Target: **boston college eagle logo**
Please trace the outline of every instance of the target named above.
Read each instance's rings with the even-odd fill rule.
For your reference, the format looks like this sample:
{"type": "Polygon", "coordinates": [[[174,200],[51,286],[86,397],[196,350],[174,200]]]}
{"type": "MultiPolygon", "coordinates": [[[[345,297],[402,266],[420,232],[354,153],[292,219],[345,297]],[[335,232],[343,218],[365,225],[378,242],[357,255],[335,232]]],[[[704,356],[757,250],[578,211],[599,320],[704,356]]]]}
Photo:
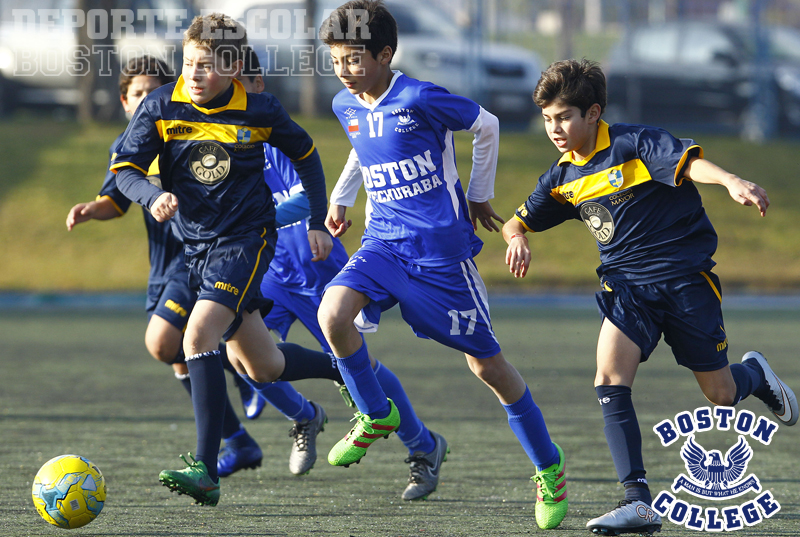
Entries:
{"type": "Polygon", "coordinates": [[[689,435],[680,453],[690,477],[682,474],[675,479],[672,489],[675,493],[682,488],[691,494],[701,498],[714,499],[732,498],[740,496],[752,489],[757,493],[762,489],[757,477],[751,474],[741,483],[749,462],[753,455],[753,451],[743,436],[739,435],[739,441],[727,451],[723,459],[722,453],[718,450],[707,451],[695,441],[694,435],[689,435]]]}

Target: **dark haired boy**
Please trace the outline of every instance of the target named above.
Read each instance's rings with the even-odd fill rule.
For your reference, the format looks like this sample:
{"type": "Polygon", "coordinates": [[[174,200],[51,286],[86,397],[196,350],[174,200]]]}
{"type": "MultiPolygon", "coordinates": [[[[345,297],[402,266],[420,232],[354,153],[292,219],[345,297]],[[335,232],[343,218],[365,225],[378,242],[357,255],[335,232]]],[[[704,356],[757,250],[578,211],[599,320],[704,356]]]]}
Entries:
{"type": "Polygon", "coordinates": [[[794,393],[776,377],[760,352],[746,352],[741,364],[727,365],[727,340],[721,312],[721,289],[718,278],[711,271],[718,237],[706,215],[694,183],[725,185],[733,199],[746,206],[755,205],[764,217],[770,200],[763,188],[727,172],[703,158],[703,151],[693,140],[677,139],[662,129],[639,125],[617,124],[610,126],[600,119],[606,103],[605,78],[598,64],[588,61],[567,60],[551,64],[541,76],[533,97],[542,111],[548,136],[563,155],[541,178],[527,201],[517,209],[515,218],[504,225],[503,234],[508,244],[506,261],[515,277],[524,277],[532,257],[525,232],[540,232],[573,218],[584,222],[598,243],[602,263],[597,270],[603,290],[596,294],[602,321],[597,350],[596,390],[606,424],[604,430],[625,496],[615,509],[588,522],[587,527],[596,533],[609,534],[659,531],[662,519],[653,511],[641,453],[641,436],[631,397],[631,388],[639,363],[646,361],[663,334],[678,363],[692,370],[704,395],[714,404],[732,406],[751,394],[762,400],[783,424],[794,425],[799,411],[794,393]]]}
{"type": "Polygon", "coordinates": [[[315,261],[325,259],[331,248],[331,237],[324,228],[325,185],[319,156],[309,135],[291,120],[279,102],[269,94],[247,94],[237,78],[242,66],[241,53],[247,37],[244,29],[229,17],[218,13],[196,17],[183,37],[183,74],[178,81],[153,91],[137,110],[117,149],[111,169],[117,172],[117,185],[125,195],[144,206],[160,223],[172,219],[173,230],[184,243],[190,286],[198,297],[189,319],[182,344],[192,381],[192,397],[197,429],[197,451],[185,470],[160,472],[163,485],[194,498],[199,503],[216,506],[220,494],[217,473],[217,458],[224,416],[225,384],[218,340],[226,339],[229,358],[237,371],[261,393],[274,380],[297,380],[303,378],[331,378],[333,372],[328,355],[289,344],[276,345],[259,315],[268,311],[271,302],[263,298],[258,285],[273,255],[276,237],[274,203],[262,175],[264,161],[263,142],[271,143],[291,158],[309,197],[310,213],[308,240],[315,261]],[[149,183],[144,171],[158,155],[163,188],[149,183]]]}
{"type": "Polygon", "coordinates": [[[491,327],[486,290],[473,260],[483,244],[475,234],[477,220],[488,230],[500,231],[494,220],[502,222],[491,206],[499,137],[497,119],[471,100],[451,94],[435,84],[414,80],[390,68],[397,46],[397,25],[382,1],[356,0],[337,8],[321,27],[321,39],[330,46],[334,69],[346,88],[333,99],[333,108],[354,148],[332,196],[326,224],[336,237],[344,233],[351,223],[345,220],[346,207],[352,206],[362,177],[368,197],[368,221],[361,247],[327,287],[319,311],[319,321],[338,361],[340,371],[359,410],[356,427],[329,452],[330,464],[346,466],[362,458],[373,441],[396,430],[400,418],[394,403],[386,397],[370,366],[361,331],[375,331],[382,312],[399,303],[403,318],[419,337],[429,338],[465,353],[470,369],[493,390],[507,412],[509,424],[534,465],[537,488],[536,519],[541,528],[555,528],[568,512],[563,452],[550,439],[544,420],[519,372],[505,359],[491,327]],[[453,131],[466,130],[474,133],[472,177],[466,197],[455,169],[453,131]]]}

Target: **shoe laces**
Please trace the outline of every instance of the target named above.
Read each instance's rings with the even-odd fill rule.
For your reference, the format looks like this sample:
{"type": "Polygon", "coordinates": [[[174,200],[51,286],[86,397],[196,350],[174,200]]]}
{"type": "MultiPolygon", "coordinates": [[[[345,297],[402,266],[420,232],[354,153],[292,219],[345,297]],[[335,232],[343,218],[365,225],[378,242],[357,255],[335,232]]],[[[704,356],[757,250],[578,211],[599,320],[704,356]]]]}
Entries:
{"type": "Polygon", "coordinates": [[[433,468],[434,464],[426,458],[424,454],[420,452],[417,452],[404,460],[405,463],[410,464],[410,468],[409,483],[417,484],[423,482],[426,471],[426,467],[433,468]]]}
{"type": "Polygon", "coordinates": [[[191,473],[192,474],[207,475],[207,472],[200,466],[200,462],[196,460],[189,451],[188,456],[192,462],[189,462],[184,455],[181,454],[180,457],[183,461],[188,467],[187,469],[183,470],[183,472],[191,473]]]}
{"type": "Polygon", "coordinates": [[[555,497],[556,489],[556,481],[559,475],[554,471],[539,471],[530,479],[535,482],[540,493],[544,500],[551,500],[555,497]]]}
{"type": "Polygon", "coordinates": [[[303,422],[296,422],[289,432],[289,437],[294,438],[295,445],[297,446],[298,451],[307,451],[308,447],[310,434],[309,431],[311,424],[311,420],[306,420],[303,422]]]}
{"type": "Polygon", "coordinates": [[[358,437],[365,433],[370,434],[375,433],[371,423],[372,421],[369,416],[360,412],[356,412],[354,416],[350,421],[356,421],[356,423],[348,434],[348,438],[352,436],[358,437]]]}

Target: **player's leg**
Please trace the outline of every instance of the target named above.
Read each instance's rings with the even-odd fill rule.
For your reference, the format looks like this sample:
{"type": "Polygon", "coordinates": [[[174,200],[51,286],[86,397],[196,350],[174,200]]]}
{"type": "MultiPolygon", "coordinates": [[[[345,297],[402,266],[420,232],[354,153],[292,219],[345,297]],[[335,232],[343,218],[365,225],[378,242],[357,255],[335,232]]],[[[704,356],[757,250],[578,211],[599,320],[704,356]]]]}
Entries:
{"type": "Polygon", "coordinates": [[[354,319],[370,301],[367,295],[345,284],[352,285],[348,278],[359,274],[340,273],[326,290],[318,311],[319,324],[336,358],[339,371],[359,411],[356,415],[357,423],[344,439],[338,442],[329,453],[328,460],[330,464],[345,467],[358,462],[366,453],[367,448],[378,438],[386,437],[400,426],[400,416],[397,407],[388,399],[379,382],[371,365],[370,357],[362,336],[354,325],[354,319]],[[344,285],[338,285],[337,281],[342,281],[344,285]]]}
{"type": "Polygon", "coordinates": [[[752,394],[763,402],[783,424],[792,425],[797,421],[798,414],[796,396],[774,373],[762,354],[754,351],[745,354],[741,363],[728,365],[727,354],[728,345],[721,308],[721,294],[719,280],[713,272],[703,272],[682,279],[673,285],[681,294],[683,302],[693,304],[690,312],[681,311],[665,316],[664,339],[672,348],[677,361],[692,370],[706,398],[716,405],[732,406],[752,394]]]}

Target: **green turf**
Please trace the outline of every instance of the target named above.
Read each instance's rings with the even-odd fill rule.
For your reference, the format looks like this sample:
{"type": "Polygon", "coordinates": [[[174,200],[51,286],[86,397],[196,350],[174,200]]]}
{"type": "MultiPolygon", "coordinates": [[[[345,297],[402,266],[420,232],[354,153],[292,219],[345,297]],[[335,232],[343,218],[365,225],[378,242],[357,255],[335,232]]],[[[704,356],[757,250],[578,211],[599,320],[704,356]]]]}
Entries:
{"type": "MultiPolygon", "coordinates": [[[[64,452],[82,454],[98,465],[108,481],[108,501],[99,519],[72,534],[151,536],[215,535],[228,536],[276,535],[299,536],[503,536],[540,534],[533,517],[532,469],[505,422],[505,414],[490,391],[468,372],[462,355],[414,337],[395,315],[387,315],[379,333],[368,337],[372,352],[399,374],[422,420],[446,437],[452,449],[438,489],[426,503],[403,503],[399,497],[407,478],[404,448],[395,436],[375,444],[361,463],[348,469],[330,467],[324,460],[328,449],[349,429],[351,413],[329,381],[304,381],[296,384],[303,393],[324,406],[331,420],[318,440],[320,459],[308,477],[294,477],[288,472],[289,423],[269,408],[258,421],[245,423],[264,450],[264,466],[225,478],[221,502],[217,508],[199,507],[159,485],[157,475],[160,469],[181,467],[178,454],[194,448],[194,425],[188,397],[166,367],[147,357],[143,344],[144,318],[139,312],[112,314],[62,311],[45,314],[7,312],[0,314],[3,348],[0,358],[0,536],[42,536],[63,534],[40,519],[30,500],[31,482],[41,463],[64,452]]],[[[610,508],[621,496],[602,432],[602,419],[592,386],[597,319],[593,311],[493,308],[494,325],[507,357],[521,370],[544,413],[553,437],[566,450],[570,513],[554,535],[590,535],[583,529],[587,520],[610,508]]],[[[678,444],[663,449],[650,428],[661,420],[706,404],[690,373],[675,365],[664,344],[642,368],[634,390],[652,491],[665,490],[683,469],[678,444]]],[[[748,467],[783,506],[778,515],[740,534],[759,536],[796,535],[800,516],[800,472],[797,465],[797,430],[780,429],[769,447],[751,441],[754,455],[748,467]]],[[[763,351],[786,382],[800,388],[796,347],[799,312],[732,312],[726,317],[732,360],[754,347],[763,351]]],[[[705,448],[725,451],[736,442],[735,434],[714,432],[697,438],[705,448]]],[[[662,535],[688,535],[686,530],[666,522],[662,535]]],[[[760,402],[748,400],[741,407],[766,415],[760,402]]],[[[292,339],[310,345],[310,335],[297,328],[292,339]]],[[[742,503],[755,495],[749,494],[736,501],[720,502],[723,506],[742,503]]],[[[691,503],[702,504],[684,493],[679,496],[691,503]]]]}
{"type": "MultiPolygon", "coordinates": [[[[38,117],[23,117],[0,123],[0,146],[9,157],[0,188],[0,289],[47,291],[60,290],[143,290],[148,272],[146,239],[139,208],[135,205],[128,216],[108,222],[88,222],[67,233],[65,227],[66,214],[75,203],[93,200],[105,174],[109,143],[125,128],[123,124],[79,126],[38,117]]],[[[766,187],[773,203],[765,220],[760,218],[755,209],[738,206],[721,187],[699,185],[705,205],[720,238],[716,269],[727,289],[740,288],[774,292],[800,287],[800,234],[795,232],[797,209],[793,201],[800,196],[800,185],[792,173],[799,142],[782,141],[760,146],[726,138],[679,131],[679,136],[695,136],[705,149],[706,158],[766,187]]],[[[477,260],[486,283],[493,288],[550,290],[577,286],[597,288],[595,267],[600,263],[596,245],[582,222],[572,221],[532,238],[533,260],[528,278],[515,282],[504,265],[505,243],[498,234],[478,230],[486,245],[477,260]]],[[[538,127],[530,132],[502,132],[493,207],[504,218],[509,219],[534,188],[537,179],[559,155],[538,127]]],[[[346,160],[351,147],[335,120],[297,118],[314,138],[324,164],[330,192],[346,160]]],[[[364,224],[364,189],[354,208],[347,212],[355,224],[343,240],[350,253],[358,247],[364,224]]],[[[457,132],[458,166],[466,187],[471,166],[471,137],[457,132]]]]}

